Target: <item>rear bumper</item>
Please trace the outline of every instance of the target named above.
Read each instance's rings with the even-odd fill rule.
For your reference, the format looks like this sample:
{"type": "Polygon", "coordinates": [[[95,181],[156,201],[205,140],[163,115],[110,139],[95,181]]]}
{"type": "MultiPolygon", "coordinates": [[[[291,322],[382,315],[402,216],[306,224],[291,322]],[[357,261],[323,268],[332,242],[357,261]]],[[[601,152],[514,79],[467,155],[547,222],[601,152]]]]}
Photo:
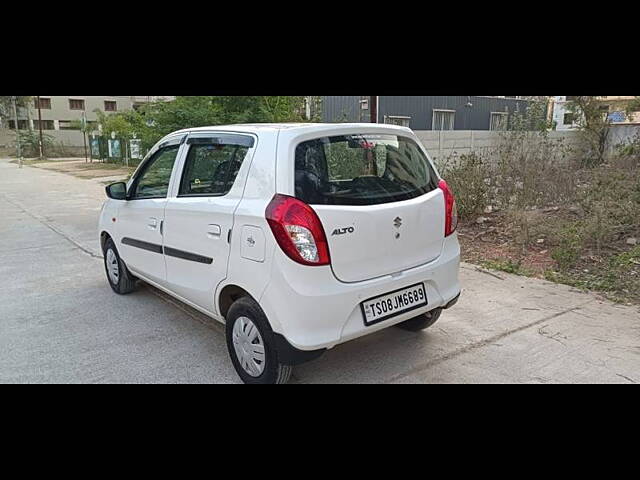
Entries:
{"type": "Polygon", "coordinates": [[[434,262],[393,275],[356,283],[344,283],[337,280],[329,267],[304,267],[294,263],[277,249],[275,256],[271,280],[259,301],[273,328],[295,350],[309,351],[322,350],[383,329],[437,308],[449,308],[456,303],[461,291],[458,276],[460,260],[460,250],[456,234],[445,239],[442,255],[434,262]],[[360,304],[364,300],[415,284],[424,281],[429,303],[425,307],[408,312],[368,327],[364,325],[360,304]]]}
{"type": "Polygon", "coordinates": [[[461,295],[461,293],[460,293],[450,301],[443,307],[441,308],[446,309],[448,309],[452,307],[456,304],[457,304],[461,295]]]}

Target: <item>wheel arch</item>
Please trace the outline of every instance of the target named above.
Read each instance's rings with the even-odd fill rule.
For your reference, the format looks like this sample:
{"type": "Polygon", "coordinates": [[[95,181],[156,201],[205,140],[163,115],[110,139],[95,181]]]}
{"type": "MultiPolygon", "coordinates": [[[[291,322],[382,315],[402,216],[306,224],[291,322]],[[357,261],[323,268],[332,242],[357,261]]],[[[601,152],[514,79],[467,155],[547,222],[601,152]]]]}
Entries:
{"type": "Polygon", "coordinates": [[[100,245],[102,253],[104,254],[105,246],[108,239],[112,239],[113,241],[113,237],[105,230],[103,230],[100,234],[100,245]]]}
{"type": "Polygon", "coordinates": [[[235,284],[226,284],[221,290],[217,297],[217,309],[220,315],[225,319],[231,305],[238,299],[246,296],[258,303],[257,299],[245,289],[235,284]]]}

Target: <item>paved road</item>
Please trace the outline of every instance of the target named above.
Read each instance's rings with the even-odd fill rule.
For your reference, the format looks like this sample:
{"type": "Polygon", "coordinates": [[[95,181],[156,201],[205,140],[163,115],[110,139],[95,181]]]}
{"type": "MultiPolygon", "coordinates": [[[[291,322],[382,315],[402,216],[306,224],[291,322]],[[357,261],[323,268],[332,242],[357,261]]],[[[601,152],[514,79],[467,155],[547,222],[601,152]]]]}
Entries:
{"type": "MultiPolygon", "coordinates": [[[[20,168],[0,159],[0,382],[129,383],[238,383],[227,355],[222,326],[150,287],[141,286],[135,293],[122,297],[113,294],[105,280],[97,239],[97,217],[105,190],[99,180],[86,180],[33,167],[20,168]]],[[[484,272],[466,264],[462,266],[463,297],[431,330],[415,334],[392,328],[332,349],[319,360],[295,368],[293,383],[475,383],[479,382],[532,383],[581,382],[640,383],[640,309],[618,306],[564,286],[500,273],[484,272]]]]}

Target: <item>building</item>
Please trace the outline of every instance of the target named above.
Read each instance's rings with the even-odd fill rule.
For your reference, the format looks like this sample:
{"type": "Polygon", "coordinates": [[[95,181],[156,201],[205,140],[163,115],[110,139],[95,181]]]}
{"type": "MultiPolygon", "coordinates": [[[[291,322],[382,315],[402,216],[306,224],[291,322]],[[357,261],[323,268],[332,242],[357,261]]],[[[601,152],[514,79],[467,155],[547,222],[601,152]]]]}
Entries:
{"type": "MultiPolygon", "coordinates": [[[[640,123],[640,111],[630,116],[626,115],[626,108],[629,102],[635,99],[635,96],[602,96],[598,98],[602,103],[603,114],[607,115],[612,124],[629,124],[640,123]]],[[[569,96],[554,96],[552,99],[552,120],[557,130],[570,130],[578,127],[578,120],[571,111],[567,108],[567,104],[572,101],[575,97],[569,96]]]]}
{"type": "Polygon", "coordinates": [[[414,130],[504,130],[507,126],[513,113],[525,112],[530,102],[520,97],[476,96],[380,96],[376,97],[362,96],[324,96],[323,101],[323,122],[371,122],[373,117],[375,122],[407,126],[414,130]],[[376,100],[374,105],[370,105],[372,97],[376,100]]]}
{"type": "Polygon", "coordinates": [[[136,109],[143,105],[147,103],[159,101],[171,101],[175,99],[175,96],[132,96],[131,99],[133,103],[133,108],[136,109]]]}
{"type": "MultiPolygon", "coordinates": [[[[78,149],[84,145],[83,134],[75,128],[74,121],[84,118],[89,122],[97,123],[96,109],[107,113],[114,112],[120,112],[137,108],[146,103],[154,101],[168,101],[176,97],[144,96],[39,96],[39,110],[38,107],[38,98],[34,96],[29,108],[18,108],[18,129],[39,131],[41,125],[44,133],[53,137],[54,143],[69,147],[69,151],[79,154],[78,149]]],[[[15,119],[10,116],[3,119],[0,128],[0,147],[7,149],[13,141],[13,132],[9,132],[16,129],[15,119]]]]}

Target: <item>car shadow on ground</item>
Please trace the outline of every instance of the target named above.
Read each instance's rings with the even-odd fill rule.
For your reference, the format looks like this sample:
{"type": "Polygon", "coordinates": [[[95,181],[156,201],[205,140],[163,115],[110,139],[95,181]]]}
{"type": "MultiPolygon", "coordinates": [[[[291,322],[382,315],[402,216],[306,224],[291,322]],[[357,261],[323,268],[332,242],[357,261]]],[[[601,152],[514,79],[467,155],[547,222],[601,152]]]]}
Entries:
{"type": "MultiPolygon", "coordinates": [[[[380,383],[402,376],[412,366],[443,354],[447,343],[442,341],[442,337],[447,337],[446,333],[437,323],[429,329],[421,332],[408,332],[395,327],[391,327],[361,338],[339,345],[328,351],[318,359],[295,367],[290,383],[296,384],[319,383],[380,383]],[[425,357],[425,351],[432,353],[425,357]]],[[[225,341],[224,325],[181,302],[149,284],[141,283],[139,288],[162,299],[195,320],[212,329],[212,334],[218,336],[220,341],[225,341]]],[[[215,352],[215,357],[219,358],[221,354],[227,355],[226,349],[220,352],[215,352]]],[[[446,313],[441,320],[446,319],[446,313]]]]}

